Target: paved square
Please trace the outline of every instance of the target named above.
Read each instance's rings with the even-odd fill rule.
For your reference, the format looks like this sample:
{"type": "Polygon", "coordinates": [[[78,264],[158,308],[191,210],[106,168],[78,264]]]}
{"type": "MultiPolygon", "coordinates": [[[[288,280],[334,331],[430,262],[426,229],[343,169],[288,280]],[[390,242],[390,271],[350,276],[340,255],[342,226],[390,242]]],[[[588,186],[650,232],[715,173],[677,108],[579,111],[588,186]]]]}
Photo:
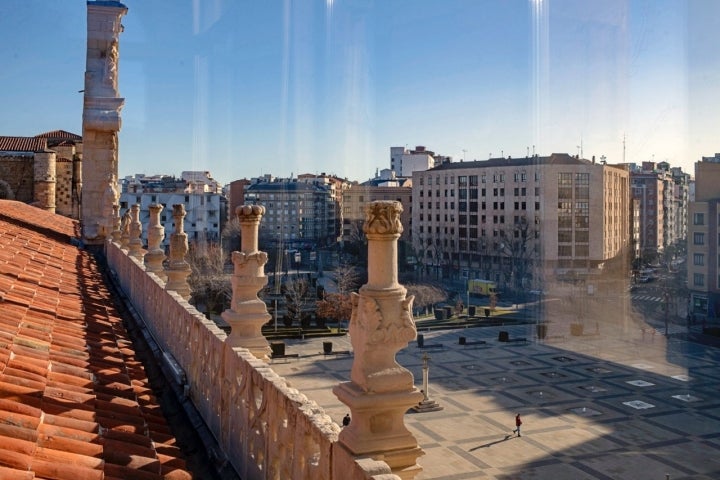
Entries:
{"type": "MultiPolygon", "coordinates": [[[[429,396],[444,408],[440,411],[407,414],[404,421],[427,454],[418,460],[425,470],[416,480],[440,479],[449,480],[474,479],[630,480],[699,479],[720,479],[720,349],[687,341],[682,334],[669,337],[643,335],[641,331],[615,326],[602,326],[601,332],[580,337],[558,336],[544,342],[535,339],[533,325],[424,332],[426,344],[443,344],[443,348],[419,349],[414,342],[397,354],[397,361],[414,373],[416,386],[422,388],[422,354],[429,354],[429,396]],[[510,344],[497,342],[499,329],[509,331],[511,338],[528,337],[528,344],[510,344]],[[523,437],[511,436],[516,412],[523,416],[523,437]],[[461,335],[469,342],[484,340],[485,344],[462,346],[457,343],[461,335]]],[[[322,356],[322,340],[286,340],[288,352],[300,354],[300,359],[271,365],[273,369],[320,406],[339,423],[348,410],[330,391],[335,384],[349,380],[352,356],[322,356]]],[[[334,350],[352,350],[349,337],[332,338],[334,350]]]]}

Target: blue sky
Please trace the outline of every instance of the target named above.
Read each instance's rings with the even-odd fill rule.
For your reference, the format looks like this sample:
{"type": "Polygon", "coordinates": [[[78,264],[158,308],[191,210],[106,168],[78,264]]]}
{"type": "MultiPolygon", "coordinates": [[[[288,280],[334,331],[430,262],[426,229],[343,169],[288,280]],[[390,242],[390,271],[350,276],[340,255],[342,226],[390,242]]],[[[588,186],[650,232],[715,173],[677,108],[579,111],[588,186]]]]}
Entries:
{"type": "MultiPolygon", "coordinates": [[[[326,172],[362,181],[373,176],[376,168],[389,168],[389,146],[420,145],[456,159],[484,159],[492,156],[561,152],[606,158],[611,163],[623,161],[623,137],[626,137],[625,161],[666,160],[693,174],[694,161],[720,150],[720,44],[714,36],[720,29],[720,3],[713,0],[548,0],[126,0],[129,9],[120,40],[120,94],[126,98],[120,141],[120,174],[178,174],[184,170],[209,170],[222,182],[269,173],[279,176],[326,172]]],[[[62,129],[80,134],[85,53],[86,3],[79,0],[4,0],[0,22],[0,100],[0,135],[31,136],[44,131],[62,129]]]]}

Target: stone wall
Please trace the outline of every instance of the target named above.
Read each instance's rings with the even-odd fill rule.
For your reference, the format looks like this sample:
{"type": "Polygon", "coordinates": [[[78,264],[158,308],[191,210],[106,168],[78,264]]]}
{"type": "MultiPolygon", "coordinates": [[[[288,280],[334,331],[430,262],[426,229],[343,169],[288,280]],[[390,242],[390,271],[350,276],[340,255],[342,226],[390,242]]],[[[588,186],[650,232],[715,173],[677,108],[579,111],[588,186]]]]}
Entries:
{"type": "Polygon", "coordinates": [[[72,186],[73,180],[73,161],[63,158],[56,161],[56,213],[73,218],[78,218],[77,214],[72,196],[73,196],[72,186]]]}
{"type": "Polygon", "coordinates": [[[34,156],[31,154],[24,155],[20,154],[5,154],[0,156],[0,178],[4,183],[4,188],[0,189],[4,191],[9,188],[12,192],[13,197],[12,199],[26,203],[32,203],[34,196],[33,188],[34,182],[34,156]]]}
{"type": "Polygon", "coordinates": [[[166,291],[164,283],[155,275],[147,272],[141,262],[129,256],[116,243],[106,242],[106,254],[110,268],[116,272],[121,287],[163,350],[172,355],[184,373],[189,397],[240,477],[246,480],[304,478],[323,480],[399,480],[386,463],[366,458],[355,458],[337,441],[340,428],[318,405],[293,388],[267,364],[253,356],[246,348],[232,348],[226,341],[227,335],[174,291],[166,291]]]}

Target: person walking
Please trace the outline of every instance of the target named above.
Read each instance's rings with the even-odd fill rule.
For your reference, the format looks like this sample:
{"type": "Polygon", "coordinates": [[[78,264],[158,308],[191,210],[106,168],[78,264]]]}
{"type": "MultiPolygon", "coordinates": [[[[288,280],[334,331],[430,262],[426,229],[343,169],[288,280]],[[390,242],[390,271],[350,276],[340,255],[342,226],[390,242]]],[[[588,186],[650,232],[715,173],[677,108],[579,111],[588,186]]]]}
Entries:
{"type": "Polygon", "coordinates": [[[515,421],[516,429],[513,430],[513,433],[517,433],[517,437],[521,437],[521,428],[522,422],[519,412],[517,415],[516,413],[515,421]]]}
{"type": "Polygon", "coordinates": [[[342,426],[345,427],[349,425],[351,420],[349,413],[347,414],[346,414],[342,421],[342,426]]]}

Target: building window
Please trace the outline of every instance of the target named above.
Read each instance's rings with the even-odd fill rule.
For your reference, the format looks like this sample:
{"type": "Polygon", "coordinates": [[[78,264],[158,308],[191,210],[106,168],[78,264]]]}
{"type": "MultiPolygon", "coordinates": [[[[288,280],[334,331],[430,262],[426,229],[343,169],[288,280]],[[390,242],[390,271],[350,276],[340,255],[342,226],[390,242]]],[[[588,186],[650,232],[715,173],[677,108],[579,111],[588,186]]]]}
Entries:
{"type": "Polygon", "coordinates": [[[558,257],[572,257],[572,245],[558,245],[558,257]]]}
{"type": "Polygon", "coordinates": [[[693,285],[696,286],[700,287],[704,286],[705,282],[704,281],[704,274],[700,273],[694,273],[693,276],[693,285]]]}
{"type": "Polygon", "coordinates": [[[704,233],[700,232],[695,232],[693,235],[693,243],[696,245],[704,245],[704,233]]]}
{"type": "Polygon", "coordinates": [[[467,185],[467,176],[459,176],[458,179],[458,185],[462,187],[466,187],[467,185]]]}
{"type": "Polygon", "coordinates": [[[693,256],[693,264],[697,266],[704,266],[704,254],[700,253],[695,253],[693,256]]]}
{"type": "Polygon", "coordinates": [[[696,225],[704,225],[704,213],[695,213],[693,217],[693,224],[696,225]]]}

